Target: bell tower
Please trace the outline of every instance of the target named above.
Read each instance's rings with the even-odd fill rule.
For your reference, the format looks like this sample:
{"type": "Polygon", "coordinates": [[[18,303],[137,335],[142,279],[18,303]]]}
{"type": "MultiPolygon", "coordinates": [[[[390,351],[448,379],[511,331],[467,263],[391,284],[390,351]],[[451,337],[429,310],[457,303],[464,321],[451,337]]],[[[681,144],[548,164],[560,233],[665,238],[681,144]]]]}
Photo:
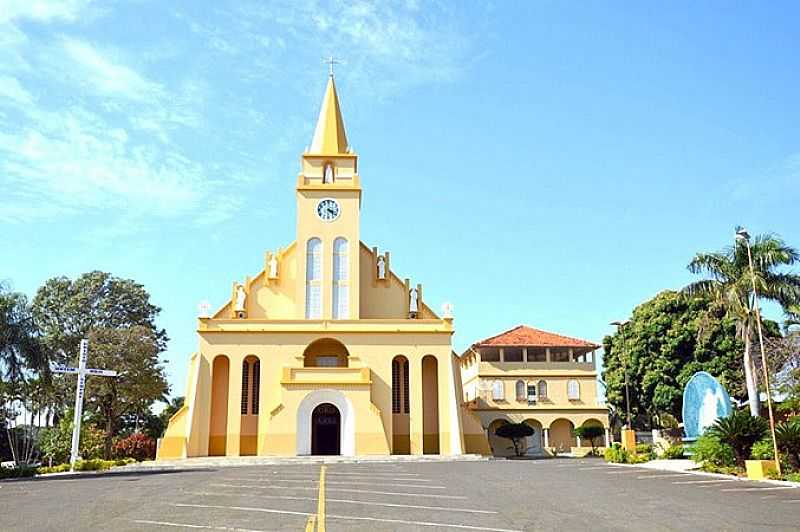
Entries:
{"type": "Polygon", "coordinates": [[[311,145],[301,157],[301,170],[296,185],[298,272],[296,287],[296,313],[299,319],[359,319],[359,273],[361,188],[358,173],[358,157],[349,146],[342,117],[333,74],[331,69],[311,145]]]}

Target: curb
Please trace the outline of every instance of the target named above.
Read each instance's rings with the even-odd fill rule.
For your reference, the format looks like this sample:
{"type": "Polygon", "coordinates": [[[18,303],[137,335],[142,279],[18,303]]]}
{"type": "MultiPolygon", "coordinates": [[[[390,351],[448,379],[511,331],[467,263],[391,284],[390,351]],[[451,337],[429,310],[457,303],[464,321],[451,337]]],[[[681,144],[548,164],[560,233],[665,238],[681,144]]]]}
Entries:
{"type": "Polygon", "coordinates": [[[754,482],[760,482],[796,488],[800,488],[800,482],[787,481],[771,479],[753,480],[746,477],[741,477],[733,475],[694,470],[696,469],[682,470],[664,469],[649,467],[643,467],[638,464],[626,464],[606,462],[607,466],[637,468],[652,471],[658,471],[672,473],[681,473],[731,480],[754,482]]]}

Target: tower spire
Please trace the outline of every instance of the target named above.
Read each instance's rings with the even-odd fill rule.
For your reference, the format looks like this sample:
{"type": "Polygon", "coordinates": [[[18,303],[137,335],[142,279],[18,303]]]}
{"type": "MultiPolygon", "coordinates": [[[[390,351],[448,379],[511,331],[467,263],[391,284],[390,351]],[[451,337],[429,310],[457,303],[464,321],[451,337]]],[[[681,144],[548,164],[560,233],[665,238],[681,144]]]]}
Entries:
{"type": "Polygon", "coordinates": [[[333,66],[335,62],[332,57],[329,61],[330,73],[318,120],[309,150],[309,154],[318,154],[331,155],[347,153],[348,146],[343,119],[341,113],[333,75],[333,66]]]}

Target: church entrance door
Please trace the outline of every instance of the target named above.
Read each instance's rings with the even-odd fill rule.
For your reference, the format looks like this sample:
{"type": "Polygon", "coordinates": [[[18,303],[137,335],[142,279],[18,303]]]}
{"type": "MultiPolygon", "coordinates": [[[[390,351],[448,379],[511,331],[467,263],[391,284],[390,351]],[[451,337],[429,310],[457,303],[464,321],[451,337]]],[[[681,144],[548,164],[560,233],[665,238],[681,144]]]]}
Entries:
{"type": "Polygon", "coordinates": [[[312,413],[312,442],[311,449],[312,455],[337,455],[341,454],[340,444],[341,416],[337,407],[329,403],[322,403],[315,408],[312,413]]]}

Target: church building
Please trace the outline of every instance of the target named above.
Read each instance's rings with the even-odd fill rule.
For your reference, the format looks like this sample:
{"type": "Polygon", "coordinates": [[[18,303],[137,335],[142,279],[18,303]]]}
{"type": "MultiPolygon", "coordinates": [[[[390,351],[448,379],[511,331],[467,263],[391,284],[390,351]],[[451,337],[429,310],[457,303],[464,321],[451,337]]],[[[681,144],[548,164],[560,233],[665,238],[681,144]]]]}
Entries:
{"type": "Polygon", "coordinates": [[[198,317],[199,349],[190,359],[185,405],[172,417],[158,452],[158,459],[205,456],[340,454],[344,455],[433,454],[460,454],[464,450],[460,411],[462,400],[458,357],[452,352],[453,317],[436,315],[425,302],[423,287],[399,276],[391,269],[390,254],[360,241],[361,180],[358,171],[358,156],[348,143],[334,81],[331,73],[310,147],[303,153],[296,188],[297,216],[295,242],[265,254],[263,271],[241,283],[233,283],[230,301],[212,315],[198,317]]]}

